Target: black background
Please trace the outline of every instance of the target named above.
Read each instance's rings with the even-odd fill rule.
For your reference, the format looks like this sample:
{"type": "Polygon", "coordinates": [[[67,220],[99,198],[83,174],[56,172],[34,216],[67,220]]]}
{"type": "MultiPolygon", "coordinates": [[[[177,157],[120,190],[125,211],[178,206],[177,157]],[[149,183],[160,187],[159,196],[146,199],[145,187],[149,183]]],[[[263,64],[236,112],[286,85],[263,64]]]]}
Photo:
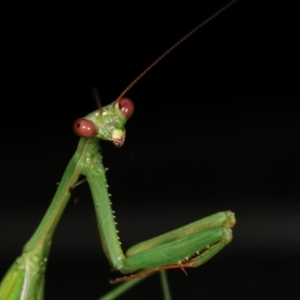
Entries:
{"type": "MultiPolygon", "coordinates": [[[[136,104],[135,113],[128,123],[126,143],[120,150],[107,142],[102,143],[105,166],[109,167],[108,179],[124,250],[136,243],[216,212],[230,209],[236,213],[237,221],[233,242],[207,264],[184,275],[180,270],[169,271],[169,276],[174,299],[214,299],[228,295],[233,299],[296,299],[300,268],[299,139],[299,28],[297,9],[288,4],[239,2],[179,47],[148,74],[128,94],[136,104]]],[[[145,67],[183,35],[222,6],[227,1],[202,1],[194,4],[155,5],[151,2],[101,4],[89,7],[71,6],[12,7],[7,9],[2,38],[1,138],[0,275],[9,267],[37,226],[49,204],[62,174],[79,141],[71,130],[73,121],[97,108],[90,89],[98,87],[104,105],[110,103],[145,67]]],[[[111,288],[108,281],[112,276],[100,244],[88,185],[78,188],[79,203],[70,202],[54,236],[46,278],[46,299],[96,299],[111,288]]],[[[153,276],[121,299],[139,299],[150,296],[158,300],[161,295],[158,276],[153,276]]]]}

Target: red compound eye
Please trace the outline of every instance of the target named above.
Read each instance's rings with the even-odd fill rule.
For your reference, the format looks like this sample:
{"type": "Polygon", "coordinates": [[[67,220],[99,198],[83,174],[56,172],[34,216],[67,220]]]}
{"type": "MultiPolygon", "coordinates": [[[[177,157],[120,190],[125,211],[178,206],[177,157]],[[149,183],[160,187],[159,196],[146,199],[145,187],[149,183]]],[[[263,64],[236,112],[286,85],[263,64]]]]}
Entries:
{"type": "Polygon", "coordinates": [[[96,136],[98,132],[96,127],[92,121],[85,119],[77,119],[73,124],[73,130],[75,133],[76,134],[81,137],[85,137],[87,138],[94,137],[96,136]]]}
{"type": "Polygon", "coordinates": [[[126,119],[127,121],[130,118],[134,111],[134,105],[132,101],[128,98],[123,98],[118,101],[119,107],[122,113],[126,119]]]}

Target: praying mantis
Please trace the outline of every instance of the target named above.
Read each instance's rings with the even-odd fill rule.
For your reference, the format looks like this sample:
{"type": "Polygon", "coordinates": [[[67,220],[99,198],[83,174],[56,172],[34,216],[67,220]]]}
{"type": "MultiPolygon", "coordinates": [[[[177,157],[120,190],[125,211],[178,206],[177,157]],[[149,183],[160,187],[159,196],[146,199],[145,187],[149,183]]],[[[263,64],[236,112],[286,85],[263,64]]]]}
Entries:
{"type": "MultiPolygon", "coordinates": [[[[81,137],[76,152],[70,161],[60,182],[56,193],[44,217],[36,231],[24,247],[22,255],[18,258],[5,275],[0,286],[0,299],[43,299],[44,293],[44,277],[54,232],[71,195],[70,189],[78,182],[80,175],[84,175],[89,185],[93,198],[103,250],[112,267],[125,275],[110,282],[119,283],[125,281],[121,286],[100,299],[114,299],[121,293],[121,289],[127,290],[144,278],[153,273],[160,271],[164,280],[164,270],[177,268],[181,269],[198,267],[213,257],[232,240],[232,233],[231,229],[235,223],[234,213],[227,211],[217,213],[131,247],[125,255],[120,245],[108,192],[104,166],[103,166],[99,143],[99,139],[111,141],[118,147],[122,146],[125,140],[125,124],[134,112],[134,105],[132,101],[124,96],[133,85],[166,55],[195,31],[195,29],[167,51],[129,85],[114,102],[91,113],[75,122],[73,128],[75,133],[81,137]]],[[[232,1],[199,26],[196,30],[218,15],[236,1],[232,1]]],[[[168,288],[165,282],[165,298],[168,299],[168,288]]]]}

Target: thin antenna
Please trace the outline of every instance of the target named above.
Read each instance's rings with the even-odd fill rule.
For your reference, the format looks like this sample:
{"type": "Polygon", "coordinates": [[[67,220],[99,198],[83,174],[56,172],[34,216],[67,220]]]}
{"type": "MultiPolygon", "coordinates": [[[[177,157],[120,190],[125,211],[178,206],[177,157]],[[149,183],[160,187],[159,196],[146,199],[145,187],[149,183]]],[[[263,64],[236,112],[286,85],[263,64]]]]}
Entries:
{"type": "Polygon", "coordinates": [[[98,107],[99,109],[100,114],[102,114],[102,107],[98,91],[96,88],[93,88],[92,91],[98,107]]]}
{"type": "Polygon", "coordinates": [[[152,63],[141,73],[128,85],[118,97],[116,101],[120,100],[142,77],[147,73],[156,65],[166,56],[181,44],[188,38],[201,28],[223,12],[228,8],[238,1],[239,0],[232,0],[204,21],[198,25],[179,40],[172,46],[169,48],[152,63]]]}

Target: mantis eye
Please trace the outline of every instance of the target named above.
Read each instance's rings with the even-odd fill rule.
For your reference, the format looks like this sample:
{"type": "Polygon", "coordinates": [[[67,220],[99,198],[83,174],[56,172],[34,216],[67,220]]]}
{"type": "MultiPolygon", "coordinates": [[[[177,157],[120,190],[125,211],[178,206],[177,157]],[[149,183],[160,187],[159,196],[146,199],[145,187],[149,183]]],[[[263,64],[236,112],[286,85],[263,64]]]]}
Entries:
{"type": "Polygon", "coordinates": [[[126,119],[127,121],[130,118],[134,111],[134,105],[132,101],[128,98],[123,98],[118,101],[119,107],[123,115],[126,119]]]}
{"type": "Polygon", "coordinates": [[[75,133],[76,134],[81,137],[85,137],[87,138],[94,137],[96,136],[98,132],[96,127],[92,121],[85,119],[77,119],[73,124],[73,130],[75,133]]]}

